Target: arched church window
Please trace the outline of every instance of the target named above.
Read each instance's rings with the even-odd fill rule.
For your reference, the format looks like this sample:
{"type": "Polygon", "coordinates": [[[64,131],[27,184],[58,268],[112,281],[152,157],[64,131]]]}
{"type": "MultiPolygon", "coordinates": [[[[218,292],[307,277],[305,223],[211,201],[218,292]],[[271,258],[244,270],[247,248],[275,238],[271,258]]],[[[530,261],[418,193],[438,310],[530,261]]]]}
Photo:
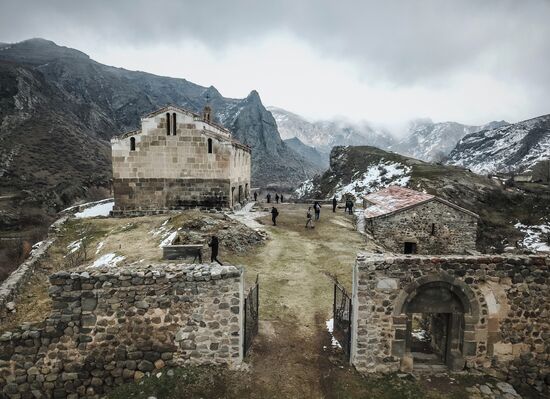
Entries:
{"type": "Polygon", "coordinates": [[[169,135],[170,135],[171,131],[170,124],[171,126],[170,114],[168,113],[166,113],[166,134],[169,135]]]}
{"type": "Polygon", "coordinates": [[[130,149],[131,151],[135,151],[135,149],[136,141],[134,137],[133,136],[130,140],[130,149]]]}
{"type": "Polygon", "coordinates": [[[172,129],[173,135],[176,135],[176,126],[177,128],[176,121],[176,113],[173,113],[172,116],[172,129]]]}
{"type": "Polygon", "coordinates": [[[209,138],[208,141],[208,152],[209,154],[213,153],[213,142],[211,138],[209,138]]]}

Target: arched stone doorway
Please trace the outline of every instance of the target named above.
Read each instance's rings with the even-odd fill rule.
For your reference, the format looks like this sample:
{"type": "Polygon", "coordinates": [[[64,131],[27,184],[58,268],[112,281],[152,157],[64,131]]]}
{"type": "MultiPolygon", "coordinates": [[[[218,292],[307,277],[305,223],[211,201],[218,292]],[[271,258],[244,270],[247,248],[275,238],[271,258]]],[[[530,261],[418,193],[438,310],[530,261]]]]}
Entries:
{"type": "Polygon", "coordinates": [[[423,277],[409,284],[398,296],[395,302],[394,313],[394,339],[392,343],[392,355],[401,357],[401,363],[400,367],[402,371],[410,371],[427,359],[434,364],[444,365],[452,370],[460,370],[464,368],[466,356],[476,356],[477,344],[475,337],[475,327],[479,320],[479,305],[474,293],[466,284],[447,275],[433,275],[423,277]],[[414,323],[425,322],[424,328],[429,329],[429,344],[419,344],[421,338],[413,336],[414,323]]]}

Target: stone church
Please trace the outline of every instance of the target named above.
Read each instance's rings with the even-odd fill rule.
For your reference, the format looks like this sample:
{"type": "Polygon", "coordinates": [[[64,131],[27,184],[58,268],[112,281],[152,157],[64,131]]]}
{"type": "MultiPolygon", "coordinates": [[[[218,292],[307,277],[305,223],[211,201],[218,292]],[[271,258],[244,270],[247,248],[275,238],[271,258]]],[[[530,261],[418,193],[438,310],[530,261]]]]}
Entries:
{"type": "Polygon", "coordinates": [[[182,209],[194,207],[219,208],[230,208],[249,199],[251,167],[251,148],[235,140],[227,129],[214,123],[211,118],[212,109],[206,105],[202,115],[174,106],[168,106],[149,114],[141,119],[141,129],[123,134],[112,139],[113,188],[115,203],[113,210],[113,215],[155,213],[173,209],[182,209]]]}
{"type": "Polygon", "coordinates": [[[379,191],[371,193],[364,197],[364,214],[366,230],[380,243],[388,250],[395,253],[416,254],[465,254],[476,249],[478,215],[441,198],[428,194],[397,186],[391,186],[379,191]]]}

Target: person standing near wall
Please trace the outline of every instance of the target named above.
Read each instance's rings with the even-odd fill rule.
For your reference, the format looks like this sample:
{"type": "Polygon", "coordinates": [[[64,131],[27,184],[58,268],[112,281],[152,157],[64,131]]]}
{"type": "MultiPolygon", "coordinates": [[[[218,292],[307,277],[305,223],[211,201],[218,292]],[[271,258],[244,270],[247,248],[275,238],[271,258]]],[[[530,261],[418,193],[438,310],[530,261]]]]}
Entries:
{"type": "Polygon", "coordinates": [[[276,220],[279,214],[279,213],[277,209],[278,208],[272,207],[271,213],[272,215],[272,221],[274,226],[276,226],[276,220]]]}
{"type": "Polygon", "coordinates": [[[332,202],[333,209],[333,213],[335,213],[337,205],[337,201],[336,196],[334,196],[332,202]]]}
{"type": "Polygon", "coordinates": [[[221,265],[223,264],[217,259],[219,248],[219,240],[217,236],[212,236],[210,241],[208,244],[209,247],[211,247],[211,260],[212,264],[215,261],[221,265]]]}
{"type": "Polygon", "coordinates": [[[256,203],[257,199],[257,195],[258,197],[256,190],[253,195],[254,196],[254,200],[256,203]]]}

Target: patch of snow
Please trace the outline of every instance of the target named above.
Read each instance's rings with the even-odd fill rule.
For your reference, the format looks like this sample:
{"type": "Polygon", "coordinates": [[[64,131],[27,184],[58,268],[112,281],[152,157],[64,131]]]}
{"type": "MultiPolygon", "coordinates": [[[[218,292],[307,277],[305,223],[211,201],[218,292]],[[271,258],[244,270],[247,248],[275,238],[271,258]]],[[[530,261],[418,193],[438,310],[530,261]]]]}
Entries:
{"type": "Polygon", "coordinates": [[[95,261],[87,268],[108,267],[114,267],[118,263],[125,259],[125,257],[123,256],[118,256],[114,253],[109,253],[102,256],[95,261]]]}
{"type": "Polygon", "coordinates": [[[182,229],[181,228],[177,230],[170,232],[167,234],[163,236],[163,240],[161,242],[159,246],[161,248],[172,244],[177,235],[177,232],[182,229]]]}
{"type": "Polygon", "coordinates": [[[105,244],[105,242],[104,241],[100,241],[102,242],[98,243],[96,251],[96,254],[98,254],[104,246],[105,244]]]}
{"type": "MultiPolygon", "coordinates": [[[[353,179],[351,183],[344,185],[338,183],[334,194],[337,198],[341,198],[348,194],[355,195],[357,203],[362,203],[362,198],[366,195],[372,192],[391,185],[406,186],[410,180],[410,176],[411,168],[401,163],[389,162],[381,162],[375,165],[371,165],[364,173],[353,179]]],[[[331,194],[329,198],[334,197],[331,194]]]]}
{"type": "Polygon", "coordinates": [[[550,235],[550,221],[545,224],[537,225],[533,225],[529,226],[518,222],[513,226],[526,235],[523,240],[518,243],[521,247],[531,250],[535,252],[550,252],[550,242],[547,240],[550,235]]]}
{"type": "Polygon", "coordinates": [[[154,229],[149,232],[153,237],[157,237],[157,236],[162,234],[166,232],[169,228],[169,227],[165,226],[168,224],[169,220],[168,218],[167,220],[163,222],[161,226],[157,229],[154,229]]]}
{"type": "Polygon", "coordinates": [[[416,339],[420,341],[425,342],[429,341],[429,336],[425,330],[420,329],[416,329],[411,332],[411,336],[416,339]]]}
{"type": "Polygon", "coordinates": [[[303,197],[312,191],[314,186],[312,181],[313,180],[309,179],[304,182],[295,190],[295,194],[298,198],[302,198],[303,197]]]}
{"type": "Polygon", "coordinates": [[[82,243],[82,239],[79,239],[68,244],[67,249],[69,250],[68,254],[70,254],[76,252],[81,247],[82,243]]]}
{"type": "Polygon", "coordinates": [[[36,243],[32,246],[30,254],[32,256],[34,252],[36,252],[45,241],[40,241],[36,243]]]}
{"type": "Polygon", "coordinates": [[[110,211],[112,211],[114,205],[114,201],[110,201],[93,206],[75,214],[75,218],[86,218],[100,216],[109,216],[110,211]]]}
{"type": "Polygon", "coordinates": [[[326,327],[328,331],[331,336],[331,344],[333,348],[342,348],[340,344],[336,339],[333,334],[334,328],[334,320],[332,317],[331,319],[326,321],[326,327]]]}

